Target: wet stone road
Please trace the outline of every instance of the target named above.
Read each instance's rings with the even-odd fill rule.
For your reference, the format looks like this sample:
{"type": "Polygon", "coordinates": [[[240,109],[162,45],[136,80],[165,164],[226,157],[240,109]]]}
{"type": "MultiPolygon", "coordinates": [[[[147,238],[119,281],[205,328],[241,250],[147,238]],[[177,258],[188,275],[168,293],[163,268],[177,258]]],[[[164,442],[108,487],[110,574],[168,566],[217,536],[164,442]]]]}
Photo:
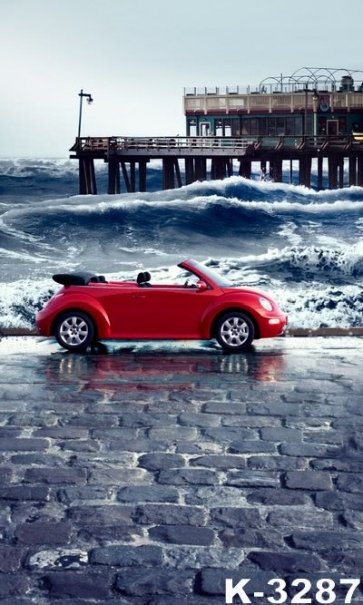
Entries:
{"type": "Polygon", "coordinates": [[[225,603],[339,603],[351,602],[363,604],[363,339],[355,337],[325,338],[288,338],[257,342],[255,348],[245,355],[226,355],[216,348],[190,344],[114,344],[85,355],[72,355],[61,351],[56,344],[35,338],[7,338],[0,341],[0,598],[2,605],[94,605],[221,605],[225,603]]]}

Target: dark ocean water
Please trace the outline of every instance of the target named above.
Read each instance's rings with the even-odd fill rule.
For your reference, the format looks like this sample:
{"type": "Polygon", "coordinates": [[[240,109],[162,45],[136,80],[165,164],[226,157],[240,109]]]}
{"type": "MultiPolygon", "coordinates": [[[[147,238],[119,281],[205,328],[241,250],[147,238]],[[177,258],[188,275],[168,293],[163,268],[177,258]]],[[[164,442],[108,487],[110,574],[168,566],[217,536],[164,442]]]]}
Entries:
{"type": "Polygon", "coordinates": [[[51,277],[53,273],[85,268],[119,280],[133,278],[145,267],[151,272],[153,281],[169,281],[177,276],[176,263],[191,257],[211,265],[236,284],[256,286],[272,293],[289,316],[290,327],[316,328],[321,326],[338,327],[363,325],[363,188],[353,187],[332,191],[327,189],[319,192],[296,185],[298,181],[297,173],[293,171],[293,184],[289,183],[290,173],[287,169],[283,183],[261,182],[257,173],[250,181],[237,176],[221,181],[200,182],[176,190],[161,191],[161,167],[157,162],[148,169],[148,193],[107,195],[107,168],[101,161],[96,167],[99,196],[78,196],[78,162],[62,159],[0,159],[0,248],[1,268],[0,325],[6,327],[32,327],[36,311],[57,288],[51,277]]]}

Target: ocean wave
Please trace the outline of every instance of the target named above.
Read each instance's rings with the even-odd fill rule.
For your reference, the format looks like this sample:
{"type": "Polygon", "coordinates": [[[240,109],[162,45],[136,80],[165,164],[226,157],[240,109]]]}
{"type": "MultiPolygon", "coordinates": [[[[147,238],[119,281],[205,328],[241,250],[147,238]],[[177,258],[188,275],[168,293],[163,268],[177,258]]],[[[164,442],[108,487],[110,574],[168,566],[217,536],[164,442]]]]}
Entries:
{"type": "MultiPolygon", "coordinates": [[[[2,325],[12,327],[32,327],[36,311],[57,288],[51,278],[53,273],[83,269],[92,270],[116,279],[134,279],[139,270],[150,269],[154,281],[172,282],[178,271],[176,263],[191,257],[211,265],[237,285],[249,285],[271,292],[289,316],[290,327],[309,327],[362,325],[363,247],[361,243],[363,227],[363,189],[359,187],[319,191],[288,183],[261,182],[256,175],[250,180],[235,176],[222,180],[198,182],[172,190],[160,191],[161,163],[154,163],[151,171],[155,187],[147,192],[89,196],[73,195],[78,189],[78,163],[71,159],[20,159],[0,160],[0,190],[2,194],[0,209],[0,254],[2,265],[0,308],[2,325]]],[[[97,177],[107,191],[107,166],[102,162],[96,165],[97,177]]]]}
{"type": "MultiPolygon", "coordinates": [[[[323,282],[353,282],[363,278],[363,244],[359,242],[353,245],[337,247],[301,246],[286,247],[281,249],[276,248],[258,256],[243,257],[239,270],[243,265],[245,274],[250,268],[255,273],[264,273],[272,278],[278,276],[280,280],[300,282],[307,282],[312,279],[323,282]]],[[[236,270],[236,261],[232,261],[232,265],[236,270]]]]}
{"type": "MultiPolygon", "coordinates": [[[[35,158],[19,157],[17,158],[0,158],[0,177],[8,176],[20,179],[29,178],[47,179],[62,178],[72,175],[78,177],[78,162],[63,158],[35,158]]],[[[104,162],[100,161],[95,161],[95,170],[100,172],[105,171],[104,162]]]]}
{"type": "Polygon", "coordinates": [[[363,207],[362,191],[351,191],[334,195],[312,196],[313,201],[295,190],[288,200],[286,193],[291,187],[275,187],[275,197],[266,194],[266,184],[247,185],[238,178],[237,187],[264,191],[265,199],[257,199],[250,194],[251,200],[217,194],[218,189],[227,194],[231,183],[208,185],[200,183],[176,190],[143,194],[84,196],[50,199],[9,207],[2,214],[2,228],[5,233],[17,234],[18,239],[42,242],[42,246],[53,247],[56,254],[62,253],[66,256],[68,248],[87,250],[87,243],[93,249],[96,241],[107,256],[117,257],[118,252],[126,248],[157,249],[163,254],[208,246],[208,253],[213,245],[218,249],[250,249],[254,246],[270,245],[275,241],[312,244],[323,237],[350,242],[361,238],[363,224],[361,218],[363,207]]]}

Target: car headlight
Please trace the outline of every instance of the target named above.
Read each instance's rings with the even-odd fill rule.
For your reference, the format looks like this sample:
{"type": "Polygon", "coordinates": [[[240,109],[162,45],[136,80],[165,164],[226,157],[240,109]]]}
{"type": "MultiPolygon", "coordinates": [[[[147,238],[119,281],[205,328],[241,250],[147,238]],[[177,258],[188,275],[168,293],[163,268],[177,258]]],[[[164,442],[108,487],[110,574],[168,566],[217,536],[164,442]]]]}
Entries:
{"type": "Polygon", "coordinates": [[[260,304],[264,309],[268,311],[272,311],[273,310],[273,306],[271,302],[267,299],[263,297],[259,297],[259,302],[260,304]]]}

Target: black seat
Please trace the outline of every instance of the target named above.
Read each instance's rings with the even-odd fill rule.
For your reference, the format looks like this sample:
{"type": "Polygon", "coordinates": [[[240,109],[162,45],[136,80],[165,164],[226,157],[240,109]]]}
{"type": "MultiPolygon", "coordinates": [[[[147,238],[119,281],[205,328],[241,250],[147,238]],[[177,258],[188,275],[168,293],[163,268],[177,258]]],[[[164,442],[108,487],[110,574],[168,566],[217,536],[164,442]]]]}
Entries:
{"type": "Polygon", "coordinates": [[[150,287],[151,285],[149,282],[151,278],[151,277],[150,273],[146,271],[147,272],[140,272],[137,277],[137,283],[139,287],[150,287]]]}
{"type": "Polygon", "coordinates": [[[97,275],[99,276],[94,276],[90,278],[89,282],[96,283],[107,283],[105,276],[101,275],[97,275]]]}

